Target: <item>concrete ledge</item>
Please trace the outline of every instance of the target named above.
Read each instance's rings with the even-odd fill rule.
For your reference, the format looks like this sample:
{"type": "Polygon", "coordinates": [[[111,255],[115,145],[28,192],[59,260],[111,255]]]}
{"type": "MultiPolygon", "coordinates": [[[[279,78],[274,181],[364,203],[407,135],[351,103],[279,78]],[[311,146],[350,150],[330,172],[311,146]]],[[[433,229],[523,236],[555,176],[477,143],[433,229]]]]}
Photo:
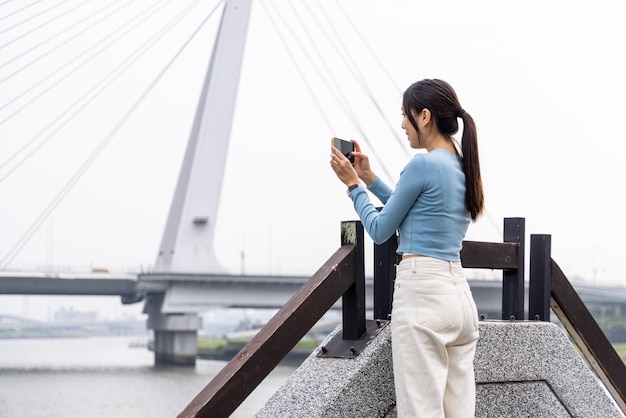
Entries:
{"type": "MultiPolygon", "coordinates": [[[[480,335],[475,362],[477,389],[476,417],[596,417],[601,418],[624,417],[599,381],[587,366],[563,332],[554,324],[542,322],[487,321],[480,323],[480,335]]],[[[382,417],[391,418],[396,416],[391,353],[390,327],[386,326],[356,359],[317,358],[320,348],[315,350],[257,414],[257,418],[272,417],[382,417]]],[[[321,346],[341,330],[339,326],[321,346]]]]}
{"type": "Polygon", "coordinates": [[[513,416],[588,417],[624,417],[598,379],[578,353],[563,331],[554,324],[547,322],[510,322],[490,321],[481,323],[480,335],[475,362],[475,370],[477,385],[476,417],[513,416]]]}
{"type": "Polygon", "coordinates": [[[476,416],[485,417],[565,417],[571,416],[546,382],[528,382],[482,383],[477,385],[477,407],[476,416]]]}
{"type": "Polygon", "coordinates": [[[255,416],[260,418],[297,417],[318,418],[339,417],[383,417],[395,404],[391,352],[390,328],[387,324],[362,352],[355,359],[335,358],[318,358],[320,347],[325,345],[335,335],[341,332],[341,326],[337,327],[329,336],[303,363],[255,416]]]}

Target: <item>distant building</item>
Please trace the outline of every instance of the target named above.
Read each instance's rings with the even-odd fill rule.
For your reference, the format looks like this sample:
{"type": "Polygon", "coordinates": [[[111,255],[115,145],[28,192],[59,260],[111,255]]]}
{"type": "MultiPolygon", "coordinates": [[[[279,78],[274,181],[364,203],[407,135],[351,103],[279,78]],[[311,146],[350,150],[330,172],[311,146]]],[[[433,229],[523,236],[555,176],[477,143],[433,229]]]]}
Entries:
{"type": "Polygon", "coordinates": [[[72,323],[79,323],[94,322],[98,320],[98,313],[95,311],[76,311],[72,308],[67,309],[68,308],[63,307],[55,311],[53,317],[53,322],[72,323]]]}

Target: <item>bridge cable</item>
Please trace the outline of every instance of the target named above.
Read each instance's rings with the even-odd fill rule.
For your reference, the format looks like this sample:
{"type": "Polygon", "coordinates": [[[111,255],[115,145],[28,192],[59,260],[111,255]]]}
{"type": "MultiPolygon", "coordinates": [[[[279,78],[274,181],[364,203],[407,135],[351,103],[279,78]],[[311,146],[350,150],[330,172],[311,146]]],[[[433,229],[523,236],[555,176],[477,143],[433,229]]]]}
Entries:
{"type": "MultiPolygon", "coordinates": [[[[353,121],[363,136],[364,140],[371,150],[371,154],[378,159],[373,143],[369,140],[368,136],[364,134],[365,130],[358,124],[358,119],[351,110],[353,121]]],[[[312,10],[305,5],[318,27],[326,36],[331,45],[335,45],[335,40],[330,38],[320,22],[315,16],[312,10]]],[[[335,47],[335,50],[339,56],[341,56],[345,65],[349,70],[351,67],[351,63],[356,67],[356,63],[353,58],[348,63],[343,57],[344,54],[349,54],[349,51],[342,52],[335,47]]],[[[315,41],[308,31],[306,31],[312,44],[317,52],[321,62],[326,63],[324,56],[315,46],[315,41]]],[[[379,163],[382,167],[383,172],[386,173],[389,180],[393,178],[384,161],[379,159],[379,163]]],[[[294,9],[294,12],[300,21],[302,26],[305,27],[304,21],[297,13],[294,9]]],[[[331,27],[335,28],[330,18],[324,13],[326,19],[331,27]]],[[[334,74],[326,65],[329,76],[335,81],[334,74]]],[[[341,35],[335,30],[335,34],[341,43],[341,35]]],[[[376,100],[370,94],[370,97],[375,104],[376,100]]],[[[352,71],[356,78],[361,74],[356,74],[352,71]]],[[[383,119],[388,123],[386,119],[383,115],[383,119]]],[[[361,88],[364,89],[363,84],[361,84],[361,88]]],[[[335,82],[338,87],[339,83],[335,82]]]]}
{"type": "MultiPolygon", "coordinates": [[[[340,92],[339,87],[335,84],[334,89],[329,85],[328,80],[324,78],[320,69],[316,62],[312,59],[305,46],[300,41],[296,35],[294,30],[289,26],[286,19],[280,13],[276,7],[274,12],[282,22],[287,29],[291,36],[298,44],[301,50],[305,55],[328,89],[334,95],[337,100],[343,107],[347,106],[347,101],[344,96],[338,97],[338,91],[340,92]]],[[[288,45],[282,33],[278,29],[279,26],[269,13],[268,14],[281,40],[287,49],[289,49],[288,45]]],[[[290,54],[297,66],[297,61],[292,51],[290,54]]],[[[303,72],[301,72],[304,81],[308,82],[303,72]]],[[[301,26],[305,31],[308,34],[305,27],[301,21],[301,26]]],[[[324,63],[320,58],[319,62],[324,63]]],[[[271,3],[270,0],[267,1],[271,3]]],[[[314,48],[315,44],[313,44],[314,48]]]]}
{"type": "Polygon", "coordinates": [[[289,47],[288,44],[282,34],[278,29],[276,22],[269,12],[269,10],[262,1],[261,4],[265,9],[267,15],[272,25],[285,49],[285,50],[293,62],[295,67],[311,96],[322,117],[330,132],[334,131],[332,123],[324,111],[323,107],[314,92],[313,88],[306,77],[293,52],[289,47]]]}
{"type": "MultiPolygon", "coordinates": [[[[330,24],[331,29],[335,34],[335,43],[327,31],[322,31],[343,61],[352,73],[368,97],[384,123],[398,143],[400,147],[408,157],[412,157],[411,153],[407,150],[406,142],[402,139],[398,133],[398,129],[393,127],[380,106],[366,80],[359,68],[350,51],[345,44],[337,29],[337,25],[330,24]]],[[[332,21],[326,12],[325,7],[320,8],[329,23],[332,21]]]]}
{"type": "MultiPolygon", "coordinates": [[[[335,48],[341,57],[348,56],[351,66],[344,60],[347,67],[358,68],[357,64],[350,53],[350,51],[342,41],[340,34],[335,29],[336,26],[332,24],[331,19],[322,7],[323,13],[333,29],[337,39],[331,39],[313,12],[305,3],[305,6],[321,30],[333,46],[335,46],[334,40],[338,40],[343,48],[344,52],[340,52],[336,47],[335,48]]],[[[401,147],[408,156],[411,156],[407,149],[405,144],[401,141],[394,128],[390,126],[388,121],[367,85],[362,74],[358,70],[352,72],[361,82],[361,87],[367,91],[369,97],[392,133],[399,142],[401,147]]],[[[270,16],[276,30],[279,34],[283,43],[313,98],[320,112],[326,121],[328,126],[333,129],[323,109],[313,91],[295,57],[288,47],[277,28],[277,26],[270,16]]],[[[357,34],[366,46],[389,80],[399,94],[403,93],[402,92],[380,60],[341,7],[340,2],[336,2],[357,34]]],[[[316,46],[312,36],[308,30],[304,21],[295,9],[292,2],[290,5],[300,23],[300,26],[309,39],[322,63],[324,63],[323,55],[316,46]]],[[[485,209],[483,214],[498,233],[502,236],[502,229],[498,226],[489,212],[485,209]]],[[[372,155],[377,156],[373,146],[368,139],[361,128],[357,126],[364,137],[365,141],[372,149],[372,155]]],[[[385,165],[383,160],[379,159],[384,172],[386,173],[389,179],[393,179],[385,165]]],[[[319,68],[315,65],[313,60],[307,55],[314,68],[320,73],[319,68]]],[[[284,18],[281,17],[286,28],[290,29],[284,18]]],[[[333,74],[327,66],[328,74],[333,74]]],[[[292,36],[295,38],[294,32],[291,31],[292,36]]],[[[300,42],[301,49],[305,49],[300,42]]],[[[354,120],[354,113],[351,114],[354,120]]]]}
{"type": "MultiPolygon", "coordinates": [[[[403,90],[395,81],[390,73],[379,58],[375,51],[371,47],[370,43],[366,41],[364,37],[352,20],[351,20],[349,15],[341,5],[341,1],[336,1],[335,3],[344,16],[344,18],[350,25],[354,31],[361,40],[364,46],[366,47],[381,69],[385,74],[390,82],[395,88],[398,95],[402,94],[403,90]]],[[[318,4],[322,3],[318,0],[318,4]]]]}
{"type": "MultiPolygon", "coordinates": [[[[223,1],[221,0],[216,5],[210,13],[201,22],[191,35],[134,103],[129,110],[103,140],[65,185],[49,205],[44,210],[12,249],[8,253],[0,265],[0,270],[6,270],[7,267],[48,217],[60,203],[91,165],[98,157],[139,106],[182,53],[213,15],[223,1]]],[[[182,18],[196,6],[189,7],[185,12],[178,15],[176,21],[182,20],[182,18]]]]}
{"type": "MultiPolygon", "coordinates": [[[[0,69],[12,63],[23,56],[44,45],[45,44],[50,42],[59,36],[68,31],[75,29],[74,25],[68,25],[65,29],[51,36],[47,36],[45,40],[29,48],[1,64],[0,65],[0,69]]],[[[0,46],[1,49],[35,32],[51,22],[64,15],[60,15],[32,29],[0,46]]],[[[106,4],[106,5],[89,15],[80,22],[83,23],[100,12],[112,6],[121,0],[115,0],[114,2],[106,4]]],[[[78,35],[83,33],[85,31],[82,31],[40,56],[38,59],[40,59],[56,49],[60,46],[65,45],[70,40],[75,39],[78,35]]],[[[71,10],[73,10],[86,3],[76,6],[71,10]]]]}
{"type": "MultiPolygon", "coordinates": [[[[366,143],[370,143],[367,136],[355,115],[349,103],[336,81],[332,76],[325,76],[316,63],[311,57],[307,50],[295,33],[289,24],[287,20],[283,17],[281,13],[276,10],[273,12],[276,13],[282,22],[282,26],[288,30],[292,37],[300,47],[305,56],[310,63],[312,68],[316,71],[330,92],[335,98],[361,135],[364,139],[366,143]],[[328,78],[334,84],[334,88],[331,87],[328,78]]],[[[383,170],[389,178],[393,178],[384,165],[383,170]]],[[[272,19],[275,28],[278,32],[278,27],[272,19]]],[[[325,65],[325,60],[321,59],[319,60],[325,65]]],[[[294,65],[298,65],[294,58],[294,65]]],[[[331,71],[326,67],[329,73],[331,71]]],[[[293,55],[289,55],[293,58],[293,55]]]]}
{"type": "MultiPolygon", "coordinates": [[[[402,91],[393,78],[378,56],[374,51],[358,29],[358,28],[350,18],[350,16],[341,5],[341,1],[337,1],[336,4],[343,14],[345,19],[354,30],[370,53],[381,69],[385,74],[389,80],[394,86],[399,95],[401,95],[402,91]]],[[[485,207],[483,214],[489,223],[498,233],[500,237],[503,235],[502,227],[497,224],[487,209],[485,207]]],[[[347,55],[350,57],[349,51],[342,42],[347,55]]],[[[403,149],[406,149],[403,142],[403,149]]],[[[341,38],[337,37],[339,40],[341,43],[341,38]]],[[[334,30],[335,26],[331,25],[334,30]]]]}
{"type": "MultiPolygon", "coordinates": [[[[329,25],[334,31],[336,39],[332,39],[324,29],[322,24],[316,17],[312,10],[305,5],[321,32],[325,34],[327,39],[341,58],[345,65],[352,73],[355,79],[357,79],[361,82],[357,82],[366,93],[375,106],[384,122],[399,142],[402,150],[409,156],[410,155],[405,146],[397,135],[394,129],[390,126],[387,118],[386,118],[376,100],[367,86],[363,76],[358,70],[355,70],[358,66],[350,54],[349,50],[342,41],[341,34],[335,30],[335,26],[322,7],[322,12],[326,19],[329,25]],[[344,47],[343,53],[336,45],[337,39],[344,47]],[[347,54],[349,60],[344,59],[347,54]]],[[[379,160],[380,165],[387,176],[388,180],[392,180],[393,178],[384,160],[379,158],[374,145],[367,136],[364,136],[364,140],[371,150],[369,153],[379,160]]],[[[323,54],[317,52],[322,62],[325,62],[323,54]]],[[[330,77],[333,77],[333,72],[329,70],[330,77]]],[[[303,26],[304,26],[303,20],[298,16],[303,26]]],[[[311,38],[311,42],[315,45],[315,41],[311,38]]],[[[361,132],[364,132],[364,129],[360,128],[361,132]]]]}
{"type": "MultiPolygon", "coordinates": [[[[327,64],[324,55],[317,46],[313,36],[307,28],[305,21],[300,15],[292,2],[289,2],[293,12],[299,22],[299,27],[302,29],[318,58],[318,62],[321,63],[325,70],[325,75],[323,75],[317,66],[314,67],[321,79],[325,81],[329,90],[335,97],[343,108],[345,113],[351,116],[352,121],[363,134],[364,130],[360,126],[356,117],[350,106],[350,102],[342,92],[340,85],[332,75],[333,73],[327,64]],[[333,85],[334,91],[329,85],[327,81],[329,78],[333,85]],[[326,81],[324,77],[327,77],[326,81]]],[[[299,43],[302,50],[311,62],[315,62],[312,58],[303,44],[299,43]]],[[[296,39],[296,35],[292,31],[292,36],[296,39]]],[[[309,10],[309,11],[315,20],[314,14],[309,10]]],[[[321,29],[321,26],[318,21],[318,25],[321,29]]]]}
{"type": "MultiPolygon", "coordinates": [[[[34,2],[25,6],[20,9],[15,10],[12,12],[8,14],[1,17],[0,16],[0,21],[10,17],[17,14],[22,11],[28,8],[33,6],[38,3],[42,2],[44,0],[38,0],[34,2]]],[[[1,4],[3,5],[9,2],[8,0],[7,2],[1,4]]]]}
{"type": "MultiPolygon", "coordinates": [[[[339,82],[332,77],[332,71],[324,58],[324,55],[317,46],[312,35],[308,29],[304,20],[300,15],[292,2],[288,2],[291,8],[298,21],[300,22],[300,26],[303,30],[319,60],[325,70],[326,77],[330,78],[336,92],[340,93],[340,99],[345,106],[349,106],[349,101],[342,92],[339,82]]],[[[310,61],[313,61],[304,45],[300,43],[303,53],[306,54],[310,61]]],[[[319,67],[317,67],[319,76],[323,78],[322,71],[319,71],[319,67]]],[[[295,32],[292,33],[295,39],[295,32]]]]}
{"type": "MultiPolygon", "coordinates": [[[[112,74],[141,50],[151,40],[149,40],[134,51],[123,61],[90,89],[62,112],[51,122],[0,165],[0,170],[4,168],[22,153],[42,135],[82,101],[87,100],[85,104],[76,112],[75,112],[52,133],[48,138],[44,140],[5,175],[0,180],[0,184],[14,171],[42,146],[56,133],[69,122],[77,114],[101,92],[103,88],[89,99],[84,99],[92,92],[112,74]]],[[[119,28],[97,43],[96,45],[107,39],[110,35],[117,34],[117,37],[99,50],[94,52],[89,58],[77,66],[53,84],[33,98],[6,118],[0,121],[0,125],[12,118],[37,99],[67,78],[83,66],[121,39],[128,33],[133,30],[164,6],[166,0],[161,0],[163,4],[148,14],[144,12],[134,17],[119,28]],[[142,18],[126,31],[119,32],[120,28],[130,24],[135,19],[142,18]]],[[[75,56],[70,62],[72,62],[84,55],[84,52],[92,48],[93,46],[75,56]]],[[[64,68],[63,64],[51,73],[54,74],[64,68]]],[[[122,74],[119,73],[105,85],[105,87],[122,74]]],[[[159,3],[155,3],[151,8],[155,7],[159,3]]]]}
{"type": "MultiPolygon", "coordinates": [[[[369,89],[366,85],[364,77],[360,72],[357,65],[345,44],[336,29],[336,25],[329,25],[335,33],[336,39],[343,48],[344,54],[339,54],[342,58],[347,57],[351,62],[355,71],[356,75],[362,82],[363,87],[367,90],[369,96],[381,116],[400,144],[402,149],[410,156],[405,144],[397,134],[395,129],[389,125],[388,120],[384,115],[381,108],[375,100],[369,89]]],[[[401,95],[402,91],[371,46],[365,39],[362,34],[346,12],[342,6],[340,1],[336,1],[335,3],[344,16],[345,20],[348,22],[381,69],[387,77],[390,82],[395,88],[397,93],[401,95]]],[[[490,213],[485,208],[483,214],[494,229],[498,232],[499,236],[502,236],[503,231],[494,220],[490,213]]],[[[320,4],[320,8],[330,23],[331,19],[321,6],[321,2],[318,0],[318,4],[320,4]]],[[[337,44],[332,41],[326,31],[322,31],[328,38],[332,45],[336,47],[337,44]]],[[[308,7],[305,2],[305,7],[308,7]]]]}
{"type": "MultiPolygon", "coordinates": [[[[165,6],[164,2],[169,0],[162,0],[153,4],[118,27],[107,34],[95,43],[92,44],[52,71],[0,107],[0,111],[28,92],[49,79],[72,63],[92,52],[91,56],[77,66],[71,71],[43,92],[45,92],[49,90],[77,70],[88,63],[108,48],[121,39],[119,31],[141,17],[144,18],[137,22],[132,27],[123,33],[126,34],[137,27],[150,16],[165,6]],[[97,46],[115,35],[119,35],[114,40],[95,52],[92,50],[97,46]],[[147,15],[144,14],[151,9],[155,9],[147,15]],[[163,3],[158,8],[159,3],[163,3]]],[[[124,8],[133,3],[133,0],[128,0],[126,3],[104,16],[91,26],[82,30],[62,43],[49,50],[0,80],[0,84],[19,74],[26,68],[30,66],[44,57],[75,39],[117,13],[124,8]]],[[[10,119],[43,94],[42,93],[16,111],[8,117],[0,121],[0,125],[10,119]]]]}
{"type": "MultiPolygon", "coordinates": [[[[344,19],[347,21],[364,45],[368,50],[383,72],[387,77],[389,81],[395,88],[398,95],[402,95],[403,90],[395,81],[391,74],[384,65],[376,53],[371,47],[370,43],[366,41],[364,37],[352,20],[341,4],[341,1],[336,1],[335,3],[344,16],[344,19]]],[[[502,227],[497,224],[486,208],[485,207],[483,214],[491,225],[498,233],[501,238],[503,234],[502,227]]],[[[320,0],[317,1],[321,4],[320,0]]]]}
{"type": "MultiPolygon", "coordinates": [[[[316,17],[312,10],[305,5],[321,32],[325,34],[329,42],[333,45],[336,52],[342,59],[345,65],[348,69],[352,69],[352,72],[355,78],[359,78],[360,73],[356,74],[354,70],[350,64],[357,65],[354,59],[346,61],[344,57],[344,53],[349,55],[349,51],[342,52],[337,48],[335,47],[336,41],[330,38],[320,22],[316,17]]],[[[366,131],[356,122],[354,122],[358,127],[364,138],[364,140],[371,150],[371,155],[378,159],[383,171],[389,180],[393,178],[391,175],[389,170],[384,161],[378,158],[374,145],[364,133],[366,131]]],[[[321,61],[325,63],[323,54],[316,48],[315,48],[321,61]]],[[[326,19],[331,27],[335,27],[328,15],[324,13],[326,19]]],[[[315,47],[315,41],[307,30],[307,33],[313,46],[315,47]]],[[[294,10],[303,27],[304,27],[304,20],[296,13],[298,12],[294,10]]],[[[341,35],[335,30],[335,37],[341,42],[341,35]]],[[[329,76],[334,79],[333,71],[326,67],[328,71],[329,76]]],[[[380,109],[372,95],[370,93],[370,98],[374,103],[380,109]]],[[[353,111],[351,113],[354,121],[358,120],[353,111]]],[[[364,81],[360,85],[362,89],[367,90],[364,86],[364,81]]],[[[383,115],[383,119],[388,124],[387,120],[383,115]]],[[[335,85],[340,85],[336,81],[335,85]]],[[[363,79],[361,75],[361,80],[363,79]]]]}
{"type": "MultiPolygon", "coordinates": [[[[344,19],[347,21],[364,45],[368,50],[376,62],[387,77],[390,82],[396,89],[398,95],[401,95],[403,91],[398,85],[373,49],[371,47],[357,27],[351,19],[350,16],[341,5],[341,1],[336,1],[335,3],[344,16],[344,19]]],[[[483,214],[491,225],[498,233],[500,237],[503,235],[502,227],[497,224],[487,209],[484,209],[483,214]]],[[[343,43],[347,56],[351,57],[348,50],[343,43]]],[[[407,150],[403,142],[403,149],[407,150]]],[[[334,30],[335,26],[331,25],[334,30]]],[[[322,3],[318,0],[318,4],[322,3]]],[[[342,40],[338,37],[339,41],[342,40]]]]}
{"type": "MultiPolygon", "coordinates": [[[[139,47],[117,67],[110,72],[93,87],[84,94],[62,112],[56,118],[40,131],[24,145],[0,165],[0,170],[5,167],[22,153],[42,135],[59,121],[62,117],[66,115],[92,92],[118,69],[128,60],[143,47],[139,47]]],[[[126,34],[137,27],[151,15],[157,11],[155,10],[151,13],[145,16],[145,12],[130,20],[127,24],[142,16],[144,17],[128,30],[119,34],[117,39],[115,39],[103,48],[95,53],[85,61],[56,82],[40,93],[8,117],[1,121],[0,124],[5,122],[57,85],[103,51],[123,37],[126,34]]],[[[96,98],[97,96],[104,88],[102,88],[90,98],[75,112],[60,125],[51,134],[32,150],[5,175],[0,180],[0,184],[7,178],[20,166],[37,151],[61,129],[70,122],[73,117],[86,107],[86,105],[96,98]]],[[[105,87],[122,74],[119,73],[105,85],[105,87]]],[[[64,67],[61,65],[53,74],[64,67]]],[[[82,53],[74,57],[77,58],[83,55],[82,53]]],[[[110,34],[116,33],[116,30],[110,34]]]]}
{"type": "MultiPolygon", "coordinates": [[[[16,23],[12,26],[10,26],[1,31],[0,30],[0,35],[13,29],[23,24],[49,12],[50,11],[71,0],[63,0],[58,3],[44,10],[38,12],[21,21],[16,23]]],[[[59,15],[49,21],[44,23],[49,23],[49,22],[58,18],[69,11],[64,11],[59,15]]],[[[69,10],[72,10],[78,7],[88,2],[85,0],[84,3],[78,5],[69,10]]]]}
{"type": "MultiPolygon", "coordinates": [[[[65,126],[90,103],[109,85],[119,77],[131,64],[148,51],[151,46],[146,46],[162,37],[167,31],[162,30],[155,35],[130,54],[130,55],[98,82],[89,90],[62,112],[56,119],[52,121],[0,166],[0,169],[2,169],[49,129],[64,116],[68,114],[72,109],[78,106],[81,101],[86,100],[82,105],[63,122],[38,145],[25,156],[11,169],[2,177],[0,177],[0,184],[6,180],[9,176],[65,126]],[[94,91],[96,91],[91,97],[87,97],[94,91]],[[115,71],[119,72],[115,75],[113,75],[115,71]],[[101,86],[97,91],[98,86],[101,86]]],[[[151,15],[143,15],[143,19],[134,26],[131,30],[146,19],[151,15]]],[[[176,19],[170,21],[169,25],[175,25],[176,19]]],[[[118,39],[122,38],[128,31],[119,35],[118,39]]],[[[107,46],[107,47],[118,40],[116,39],[107,46]]],[[[200,0],[196,0],[196,4],[200,2],[200,0]]]]}

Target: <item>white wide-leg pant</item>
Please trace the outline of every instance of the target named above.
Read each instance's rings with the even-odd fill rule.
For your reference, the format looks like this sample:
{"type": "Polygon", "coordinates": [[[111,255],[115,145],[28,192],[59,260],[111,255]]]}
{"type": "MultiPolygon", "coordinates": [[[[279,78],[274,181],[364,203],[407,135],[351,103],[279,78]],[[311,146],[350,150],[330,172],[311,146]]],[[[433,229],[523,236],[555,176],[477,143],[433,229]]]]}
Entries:
{"type": "Polygon", "coordinates": [[[449,262],[429,257],[417,256],[402,260],[398,266],[394,292],[391,323],[394,378],[398,418],[434,417],[441,418],[465,418],[474,417],[475,403],[475,381],[473,363],[478,335],[478,320],[477,309],[460,262],[449,262]]]}

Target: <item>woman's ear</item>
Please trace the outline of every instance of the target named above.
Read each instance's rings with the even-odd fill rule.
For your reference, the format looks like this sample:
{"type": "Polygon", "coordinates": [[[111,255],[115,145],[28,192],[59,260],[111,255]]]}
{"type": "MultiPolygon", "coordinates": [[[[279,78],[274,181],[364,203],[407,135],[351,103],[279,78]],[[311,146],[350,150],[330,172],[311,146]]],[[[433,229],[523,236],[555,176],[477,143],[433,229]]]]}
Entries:
{"type": "Polygon", "coordinates": [[[425,124],[431,121],[431,117],[432,117],[430,110],[426,108],[424,108],[420,113],[419,117],[422,121],[425,124]]]}
{"type": "Polygon", "coordinates": [[[431,121],[432,115],[429,109],[425,108],[418,113],[414,111],[412,111],[413,117],[416,122],[419,126],[427,126],[431,121]]]}

